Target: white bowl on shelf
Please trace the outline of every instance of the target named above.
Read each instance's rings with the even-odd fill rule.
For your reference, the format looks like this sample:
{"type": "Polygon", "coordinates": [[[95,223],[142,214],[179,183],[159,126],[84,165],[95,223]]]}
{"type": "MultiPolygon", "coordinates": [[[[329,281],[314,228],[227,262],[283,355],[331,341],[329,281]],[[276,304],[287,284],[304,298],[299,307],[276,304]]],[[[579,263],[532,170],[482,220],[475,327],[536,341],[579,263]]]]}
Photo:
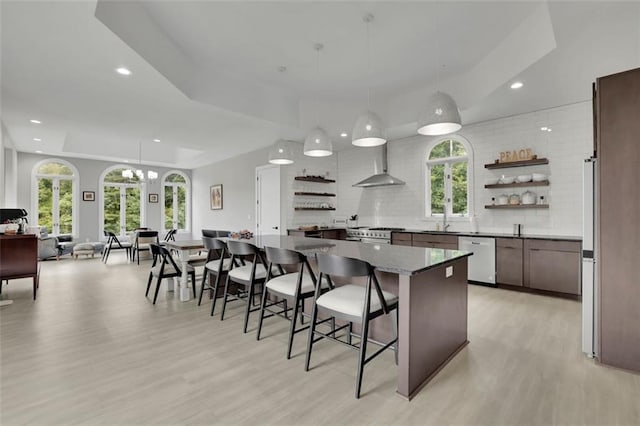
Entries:
{"type": "Polygon", "coordinates": [[[515,179],[515,177],[509,177],[503,176],[499,179],[498,183],[503,184],[510,184],[514,183],[515,179]]]}
{"type": "Polygon", "coordinates": [[[532,174],[527,174],[529,175],[520,175],[516,178],[517,182],[522,183],[530,182],[532,179],[532,174]]]}
{"type": "Polygon", "coordinates": [[[547,175],[546,174],[538,173],[533,173],[532,176],[532,180],[535,182],[539,182],[544,181],[547,179],[547,175]]]}

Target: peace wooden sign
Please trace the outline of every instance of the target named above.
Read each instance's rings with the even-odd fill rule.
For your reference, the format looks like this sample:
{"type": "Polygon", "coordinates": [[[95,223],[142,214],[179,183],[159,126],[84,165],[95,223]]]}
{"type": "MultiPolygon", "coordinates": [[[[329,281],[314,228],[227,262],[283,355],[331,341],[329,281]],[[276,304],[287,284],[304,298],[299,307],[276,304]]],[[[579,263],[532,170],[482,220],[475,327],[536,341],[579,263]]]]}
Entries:
{"type": "Polygon", "coordinates": [[[499,163],[505,163],[519,161],[524,161],[534,159],[538,156],[533,154],[531,148],[524,148],[517,150],[503,151],[499,153],[499,163]]]}

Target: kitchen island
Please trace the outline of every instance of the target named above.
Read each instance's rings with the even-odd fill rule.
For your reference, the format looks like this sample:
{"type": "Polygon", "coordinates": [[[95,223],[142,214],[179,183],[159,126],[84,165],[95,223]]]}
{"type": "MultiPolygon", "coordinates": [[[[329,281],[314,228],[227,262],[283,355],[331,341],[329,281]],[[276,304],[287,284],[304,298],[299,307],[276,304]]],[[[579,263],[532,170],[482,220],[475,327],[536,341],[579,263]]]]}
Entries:
{"type": "MultiPolygon", "coordinates": [[[[384,244],[368,244],[346,241],[284,236],[264,236],[251,241],[259,246],[270,246],[300,251],[308,255],[314,268],[313,254],[320,252],[361,259],[376,267],[376,274],[383,289],[399,295],[399,314],[398,325],[399,333],[397,394],[409,400],[451,359],[467,344],[467,259],[472,253],[457,250],[396,246],[384,244]]],[[[370,338],[381,341],[387,341],[391,334],[389,318],[383,316],[375,319],[372,323],[370,338]]],[[[364,284],[364,279],[358,283],[364,284]]]]}

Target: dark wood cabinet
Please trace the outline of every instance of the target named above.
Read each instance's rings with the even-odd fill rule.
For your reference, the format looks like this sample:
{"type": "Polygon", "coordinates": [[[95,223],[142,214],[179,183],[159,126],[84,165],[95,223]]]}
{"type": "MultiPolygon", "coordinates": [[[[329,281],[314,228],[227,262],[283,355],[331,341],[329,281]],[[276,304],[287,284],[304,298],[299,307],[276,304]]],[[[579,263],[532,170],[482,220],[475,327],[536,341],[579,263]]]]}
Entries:
{"type": "Polygon", "coordinates": [[[435,234],[423,233],[414,233],[412,237],[412,245],[418,247],[422,247],[437,248],[455,250],[458,248],[458,236],[456,235],[435,234]]]}
{"type": "Polygon", "coordinates": [[[346,239],[346,229],[320,229],[318,230],[288,230],[288,235],[291,236],[314,238],[333,239],[342,240],[346,239]]]}
{"type": "Polygon", "coordinates": [[[36,236],[31,234],[25,234],[23,235],[0,235],[0,289],[1,287],[1,281],[5,280],[21,278],[33,278],[33,297],[35,301],[38,285],[38,270],[37,247],[38,241],[36,236]]]}
{"type": "Polygon", "coordinates": [[[496,238],[496,283],[517,286],[523,286],[523,240],[519,238],[496,238]]]}
{"type": "Polygon", "coordinates": [[[411,233],[403,232],[392,232],[391,237],[391,244],[394,245],[412,246],[412,235],[411,233]]]}
{"type": "Polygon", "coordinates": [[[524,239],[524,286],[534,289],[577,295],[581,294],[580,266],[581,262],[581,243],[572,241],[560,241],[546,240],[524,239]]]}
{"type": "Polygon", "coordinates": [[[638,239],[640,232],[640,192],[637,188],[640,177],[640,94],[640,68],[632,70],[596,79],[595,105],[596,109],[597,180],[599,184],[599,199],[596,205],[599,229],[595,239],[599,242],[598,261],[599,295],[598,317],[599,341],[599,359],[603,363],[640,372],[640,291],[638,276],[638,266],[640,258],[640,246],[638,239]]]}

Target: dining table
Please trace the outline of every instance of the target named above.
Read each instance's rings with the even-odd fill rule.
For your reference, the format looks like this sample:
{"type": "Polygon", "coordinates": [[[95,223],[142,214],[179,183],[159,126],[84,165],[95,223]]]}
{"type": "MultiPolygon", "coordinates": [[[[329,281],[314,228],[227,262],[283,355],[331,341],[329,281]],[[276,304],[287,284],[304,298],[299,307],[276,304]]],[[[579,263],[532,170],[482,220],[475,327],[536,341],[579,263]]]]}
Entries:
{"type": "MultiPolygon", "coordinates": [[[[327,253],[364,260],[375,267],[377,277],[383,289],[399,296],[398,334],[398,371],[397,394],[410,400],[452,359],[467,345],[468,297],[467,286],[468,256],[473,254],[467,251],[354,242],[350,241],[274,235],[266,235],[242,240],[263,248],[267,246],[298,251],[308,256],[312,269],[316,269],[314,253],[327,253]]],[[[204,248],[201,239],[166,243],[168,247],[178,251],[182,269],[180,280],[180,300],[185,301],[189,300],[190,291],[187,282],[186,268],[190,251],[204,248]]],[[[392,332],[387,321],[380,317],[372,321],[369,337],[377,341],[386,341],[392,332]]],[[[364,281],[353,281],[354,284],[364,285],[364,281]]]]}
{"type": "Polygon", "coordinates": [[[174,291],[173,284],[177,282],[179,290],[179,300],[185,302],[190,300],[191,290],[188,285],[188,268],[191,252],[197,250],[204,250],[204,245],[202,239],[193,239],[189,240],[166,241],[165,247],[178,253],[178,260],[180,264],[181,276],[174,278],[173,283],[169,282],[167,289],[169,291],[174,291]]]}

